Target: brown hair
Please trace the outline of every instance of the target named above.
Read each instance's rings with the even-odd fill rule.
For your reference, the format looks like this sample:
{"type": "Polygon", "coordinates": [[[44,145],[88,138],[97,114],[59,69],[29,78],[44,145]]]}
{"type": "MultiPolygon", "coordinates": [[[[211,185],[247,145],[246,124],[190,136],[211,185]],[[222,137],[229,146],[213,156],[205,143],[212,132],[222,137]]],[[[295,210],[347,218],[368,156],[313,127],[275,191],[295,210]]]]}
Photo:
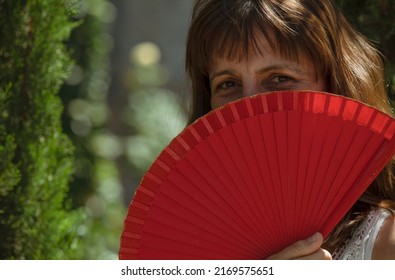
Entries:
{"type": "MultiPolygon", "coordinates": [[[[334,2],[329,0],[198,0],[194,8],[187,40],[186,59],[186,70],[191,80],[192,100],[189,123],[191,123],[211,110],[210,101],[210,88],[208,74],[208,68],[214,57],[230,58],[246,56],[252,45],[257,51],[259,42],[257,36],[260,32],[268,41],[274,51],[287,58],[298,60],[300,54],[304,54],[313,61],[317,71],[324,74],[327,79],[327,91],[356,99],[371,105],[391,115],[392,110],[388,100],[384,81],[383,58],[367,39],[355,30],[348,22],[334,2]]],[[[329,248],[335,248],[348,237],[350,231],[345,229],[353,227],[359,223],[372,205],[395,209],[395,194],[393,172],[393,162],[391,162],[364,194],[330,235],[326,243],[329,248]]]]}

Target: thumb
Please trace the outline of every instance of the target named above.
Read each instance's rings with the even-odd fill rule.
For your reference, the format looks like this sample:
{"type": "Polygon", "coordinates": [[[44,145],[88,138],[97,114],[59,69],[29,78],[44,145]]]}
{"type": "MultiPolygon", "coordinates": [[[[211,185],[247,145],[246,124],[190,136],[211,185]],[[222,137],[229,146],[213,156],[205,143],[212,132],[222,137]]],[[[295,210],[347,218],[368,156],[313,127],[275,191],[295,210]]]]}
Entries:
{"type": "Polygon", "coordinates": [[[278,253],[268,258],[273,260],[276,259],[281,260],[279,259],[285,260],[294,259],[309,255],[320,249],[321,246],[323,242],[323,238],[322,234],[317,232],[311,236],[306,239],[302,240],[300,240],[287,247],[278,253]]]}

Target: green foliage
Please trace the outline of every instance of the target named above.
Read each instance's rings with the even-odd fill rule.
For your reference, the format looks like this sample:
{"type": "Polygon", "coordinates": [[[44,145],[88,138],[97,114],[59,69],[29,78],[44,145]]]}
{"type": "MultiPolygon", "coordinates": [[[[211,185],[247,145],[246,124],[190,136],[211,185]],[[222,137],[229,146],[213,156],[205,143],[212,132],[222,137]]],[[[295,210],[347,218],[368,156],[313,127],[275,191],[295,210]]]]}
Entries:
{"type": "MultiPolygon", "coordinates": [[[[109,25],[114,19],[115,7],[108,0],[84,0],[79,14],[82,24],[73,30],[68,44],[74,51],[75,66],[61,92],[62,98],[66,108],[63,118],[64,130],[68,133],[76,148],[75,159],[75,173],[70,186],[74,206],[85,206],[87,218],[80,230],[85,243],[84,259],[117,259],[121,233],[126,212],[124,202],[128,203],[125,193],[130,193],[137,184],[130,179],[132,173],[139,180],[159,152],[181,128],[185,123],[185,117],[180,110],[179,101],[174,93],[164,89],[164,85],[167,81],[166,69],[156,61],[152,61],[158,54],[155,50],[146,57],[145,61],[151,61],[151,65],[141,65],[136,61],[122,76],[129,94],[120,102],[118,91],[109,96],[110,79],[109,66],[109,56],[112,40],[109,30],[109,25]],[[170,123],[177,120],[183,124],[172,126],[165,121],[170,123]],[[108,100],[112,101],[113,109],[109,105],[108,100]]],[[[150,43],[144,53],[150,50],[150,43]]],[[[139,47],[148,46],[143,44],[139,47]]]]}
{"type": "MultiPolygon", "coordinates": [[[[0,89],[0,116],[1,120],[3,120],[0,124],[0,140],[1,138],[0,147],[0,197],[5,197],[18,183],[20,179],[20,174],[19,170],[16,165],[12,162],[15,152],[16,148],[15,137],[12,135],[8,135],[6,129],[5,122],[9,117],[6,106],[10,97],[10,93],[9,88],[4,89],[0,89]]],[[[4,213],[4,209],[0,208],[0,215],[4,213]]]]}
{"type": "Polygon", "coordinates": [[[67,201],[68,184],[72,168],[72,160],[73,146],[61,129],[60,118],[63,107],[57,93],[71,66],[71,61],[63,43],[76,24],[70,21],[70,16],[76,1],[66,0],[4,1],[0,2],[0,62],[0,177],[0,259],[49,259],[80,258],[76,233],[81,214],[69,211],[67,201]]]}
{"type": "MultiPolygon", "coordinates": [[[[0,259],[116,259],[120,234],[126,210],[122,203],[122,181],[126,173],[140,177],[165,145],[181,130],[185,123],[185,114],[178,96],[165,88],[169,72],[160,63],[160,51],[157,45],[146,42],[132,48],[130,68],[124,74],[124,85],[129,94],[111,110],[107,102],[110,83],[109,58],[112,40],[108,28],[115,16],[115,7],[107,0],[0,0],[0,118],[0,259]],[[72,50],[73,66],[65,45],[72,50]],[[84,214],[71,208],[85,208],[84,214]],[[70,19],[72,15],[78,19],[78,25],[70,19]],[[63,105],[57,95],[60,88],[63,105]],[[61,116],[63,121],[63,131],[60,121],[61,116]],[[67,84],[62,84],[67,76],[67,84]],[[67,194],[73,197],[69,200],[67,194]]],[[[336,0],[354,26],[376,43],[386,57],[389,81],[395,79],[394,66],[395,25],[392,18],[395,11],[395,0],[336,0]]],[[[125,182],[127,189],[133,188],[132,182],[125,182]]]]}
{"type": "Polygon", "coordinates": [[[115,17],[115,8],[108,0],[82,0],[77,16],[82,23],[73,30],[67,44],[73,51],[73,58],[76,62],[66,82],[63,86],[60,93],[66,109],[62,117],[64,130],[69,136],[75,146],[74,175],[70,184],[70,192],[74,207],[85,207],[86,218],[78,230],[84,244],[83,253],[83,259],[117,259],[120,236],[122,229],[125,209],[122,199],[122,186],[115,159],[122,151],[119,138],[107,128],[109,122],[110,110],[107,102],[110,79],[109,68],[109,55],[112,39],[108,31],[109,24],[115,17]]]}

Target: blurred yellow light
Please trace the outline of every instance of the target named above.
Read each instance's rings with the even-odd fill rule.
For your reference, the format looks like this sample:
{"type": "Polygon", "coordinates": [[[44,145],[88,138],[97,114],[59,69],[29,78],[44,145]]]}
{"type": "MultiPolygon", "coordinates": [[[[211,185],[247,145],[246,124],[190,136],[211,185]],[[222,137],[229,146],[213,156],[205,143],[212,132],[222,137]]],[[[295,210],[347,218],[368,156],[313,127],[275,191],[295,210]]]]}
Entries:
{"type": "Polygon", "coordinates": [[[159,48],[156,44],[149,42],[142,42],[137,45],[131,49],[129,56],[130,60],[135,64],[137,65],[146,66],[155,64],[159,63],[159,62],[161,58],[161,52],[159,48]]]}

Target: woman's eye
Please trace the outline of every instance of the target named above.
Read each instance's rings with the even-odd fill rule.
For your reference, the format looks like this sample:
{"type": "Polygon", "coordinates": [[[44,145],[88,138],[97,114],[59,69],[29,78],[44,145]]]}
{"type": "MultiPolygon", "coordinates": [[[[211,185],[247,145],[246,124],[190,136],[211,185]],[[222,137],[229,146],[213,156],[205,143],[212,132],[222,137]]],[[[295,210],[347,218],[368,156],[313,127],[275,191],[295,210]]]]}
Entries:
{"type": "Polygon", "coordinates": [[[270,82],[274,84],[279,84],[293,81],[293,79],[292,78],[287,76],[283,76],[279,75],[280,76],[274,76],[276,77],[272,78],[270,82]]]}
{"type": "Polygon", "coordinates": [[[238,84],[234,81],[226,81],[224,82],[219,84],[216,89],[219,90],[226,90],[230,88],[238,86],[236,85],[238,84]]]}

